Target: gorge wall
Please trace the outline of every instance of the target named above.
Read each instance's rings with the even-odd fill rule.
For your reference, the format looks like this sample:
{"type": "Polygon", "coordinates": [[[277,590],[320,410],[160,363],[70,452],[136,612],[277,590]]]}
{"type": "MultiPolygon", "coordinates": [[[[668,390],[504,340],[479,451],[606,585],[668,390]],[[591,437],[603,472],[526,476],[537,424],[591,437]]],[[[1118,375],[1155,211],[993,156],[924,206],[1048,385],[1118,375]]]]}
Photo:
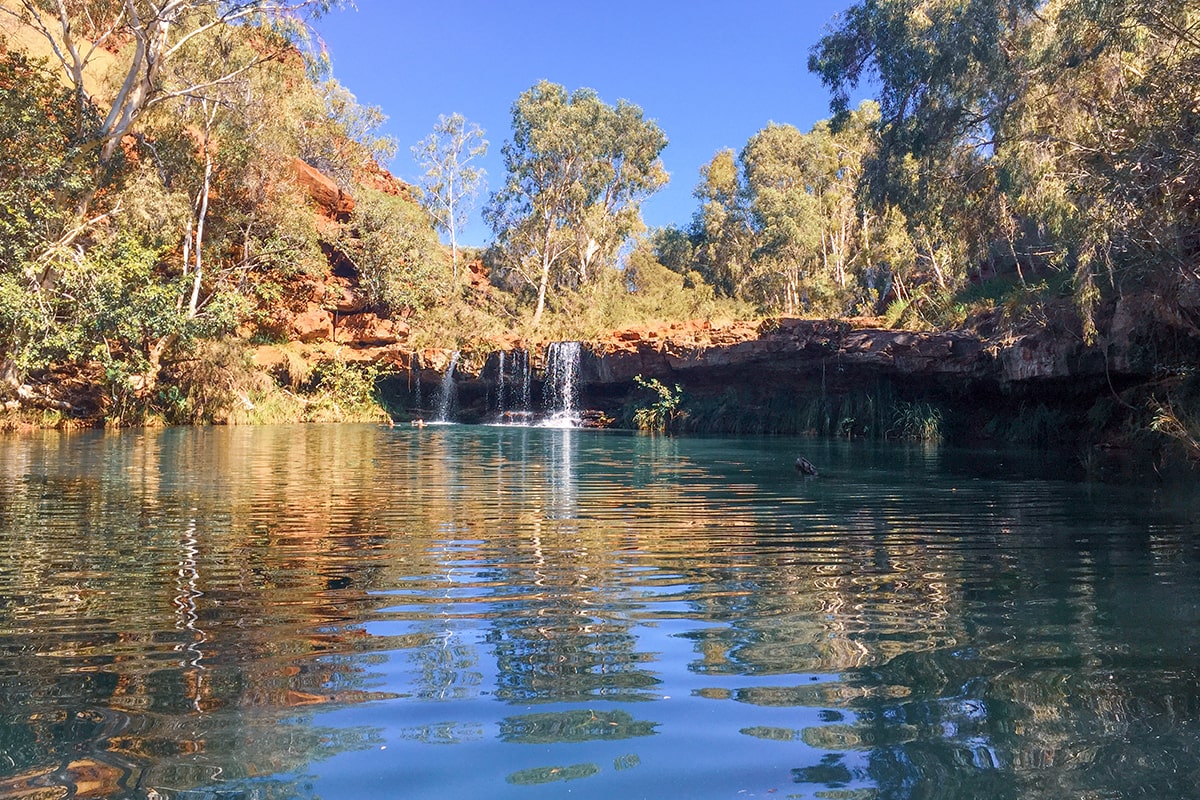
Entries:
{"type": "MultiPolygon", "coordinates": [[[[1188,285],[1197,291],[1166,300],[1148,295],[1129,295],[1101,310],[1099,335],[1086,342],[1079,319],[1069,308],[1047,314],[1042,325],[1016,329],[996,320],[969,331],[919,332],[873,327],[867,322],[781,318],[756,323],[699,321],[648,325],[617,331],[583,345],[575,378],[579,405],[631,426],[633,410],[656,399],[637,379],[655,380],[682,393],[680,428],[699,431],[791,433],[891,436],[901,413],[938,414],[948,438],[1046,442],[1104,438],[1146,405],[1154,386],[1186,376],[1200,360],[1200,286],[1188,285]]],[[[281,337],[303,346],[305,358],[373,362],[392,375],[384,384],[385,399],[397,418],[434,419],[442,414],[438,393],[444,384],[454,391],[452,418],[466,422],[492,421],[510,406],[516,363],[525,371],[524,407],[548,410],[546,373],[548,342],[522,342],[513,335],[456,355],[448,350],[415,348],[405,320],[381,318],[368,309],[355,274],[330,252],[330,273],[299,291],[299,304],[277,316],[281,337]],[[445,381],[452,360],[456,373],[445,381]]],[[[296,164],[297,175],[328,225],[344,219],[353,203],[321,174],[296,164]]],[[[266,369],[286,368],[288,356],[275,346],[259,346],[255,360],[266,369]]],[[[470,290],[485,295],[491,288],[485,267],[476,261],[467,270],[470,290]]],[[[383,189],[408,197],[407,187],[381,172],[383,189]]]]}
{"type": "MultiPolygon", "coordinates": [[[[630,424],[632,409],[656,399],[636,379],[656,379],[683,392],[684,429],[715,432],[818,433],[888,436],[898,409],[933,408],[944,417],[946,436],[956,439],[1023,439],[1029,441],[1070,441],[1088,427],[1094,432],[1118,421],[1126,392],[1153,380],[1161,367],[1154,343],[1132,328],[1120,338],[1086,345],[1080,334],[1054,325],[1020,335],[983,336],[967,331],[932,333],[861,327],[848,322],[783,318],[757,324],[697,322],[619,331],[582,347],[577,377],[580,408],[600,410],[622,424],[630,424]],[[1030,429],[1024,436],[1013,435],[1022,425],[1030,429]]],[[[456,419],[470,423],[496,419],[504,389],[515,358],[510,351],[460,354],[453,383],[456,394],[456,419]]],[[[390,383],[392,405],[418,417],[430,414],[431,393],[441,381],[449,353],[426,350],[390,383]]],[[[530,358],[534,406],[540,408],[545,350],[535,347],[530,358]]]]}

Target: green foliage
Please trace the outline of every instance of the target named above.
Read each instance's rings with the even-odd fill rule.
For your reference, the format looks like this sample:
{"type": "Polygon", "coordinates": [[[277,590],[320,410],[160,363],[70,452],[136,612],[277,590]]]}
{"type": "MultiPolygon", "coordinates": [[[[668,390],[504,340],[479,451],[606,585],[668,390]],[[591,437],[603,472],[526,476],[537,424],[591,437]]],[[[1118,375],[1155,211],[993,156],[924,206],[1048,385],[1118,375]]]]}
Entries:
{"type": "Polygon", "coordinates": [[[405,309],[421,309],[432,304],[450,290],[450,267],[439,247],[427,216],[420,207],[404,199],[364,188],[360,193],[349,226],[338,244],[354,265],[369,302],[383,313],[395,313],[405,309]]]}
{"type": "Polygon", "coordinates": [[[1150,399],[1147,405],[1150,416],[1149,430],[1166,437],[1182,449],[1185,456],[1193,465],[1200,464],[1200,376],[1191,366],[1177,371],[1173,379],[1168,379],[1172,385],[1170,389],[1150,399]]]}
{"type": "Polygon", "coordinates": [[[424,206],[437,227],[450,235],[454,273],[457,280],[458,251],[457,233],[465,226],[469,212],[483,186],[485,171],[471,162],[485,155],[489,144],[483,137],[483,130],[473,123],[469,128],[462,114],[455,113],[449,117],[441,116],[432,133],[412,148],[413,154],[425,172],[420,185],[424,192],[424,206]]]}
{"type": "Polygon", "coordinates": [[[307,20],[342,4],[337,0],[295,0],[283,4],[266,0],[245,0],[233,3],[216,3],[211,0],[174,0],[165,4],[148,0],[129,0],[123,3],[62,3],[22,2],[16,16],[32,30],[46,38],[70,83],[80,117],[91,102],[92,90],[89,63],[99,51],[126,47],[111,76],[110,106],[100,125],[89,133],[88,150],[105,166],[119,158],[121,139],[137,132],[143,116],[153,109],[210,97],[209,91],[229,87],[257,67],[303,45],[307,32],[307,20]],[[256,48],[235,51],[230,45],[254,38],[256,48]]]}
{"type": "Polygon", "coordinates": [[[639,239],[619,269],[606,268],[599,270],[590,284],[558,298],[550,307],[537,333],[550,338],[564,340],[602,337],[616,330],[645,324],[649,321],[667,323],[703,319],[739,319],[753,316],[756,310],[749,304],[716,296],[714,289],[694,275],[681,275],[665,267],[655,256],[652,242],[639,239]]]}
{"type": "Polygon", "coordinates": [[[683,399],[682,387],[677,384],[671,389],[656,378],[645,379],[640,373],[633,378],[637,384],[651,393],[654,399],[651,405],[635,409],[633,420],[639,430],[655,433],[661,433],[670,429],[681,415],[679,407],[683,399]]]}
{"type": "MultiPolygon", "coordinates": [[[[383,118],[377,109],[363,107],[336,82],[315,83],[292,48],[302,40],[304,16],[335,4],[305,0],[279,8],[256,2],[228,5],[190,1],[151,6],[136,0],[120,11],[93,3],[79,19],[74,6],[47,16],[41,4],[23,4],[31,29],[70,44],[84,30],[96,32],[98,46],[111,52],[130,42],[116,62],[117,85],[109,86],[61,49],[71,87],[64,89],[59,75],[15,52],[0,51],[0,356],[6,377],[17,382],[54,364],[99,365],[109,400],[105,412],[112,422],[212,422],[299,416],[320,406],[275,386],[248,362],[246,348],[221,342],[249,319],[271,322],[302,275],[323,275],[328,268],[316,217],[291,177],[293,154],[305,155],[347,186],[370,159],[388,157],[395,146],[376,132],[383,118]],[[91,108],[90,96],[114,100],[108,115],[91,108]]],[[[408,309],[440,296],[444,261],[426,217],[415,205],[365,191],[346,249],[364,264],[364,282],[379,310],[408,309]]],[[[323,414],[344,416],[363,413],[347,375],[334,370],[316,392],[336,398],[323,414]]]]}
{"type": "Polygon", "coordinates": [[[344,189],[353,188],[356,174],[367,163],[387,163],[396,154],[397,144],[394,139],[378,132],[388,118],[378,106],[363,106],[352,93],[335,79],[328,78],[314,86],[306,84],[282,98],[285,118],[304,121],[291,129],[292,143],[284,152],[294,152],[300,159],[332,178],[344,189]]]}
{"type": "Polygon", "coordinates": [[[49,252],[57,246],[69,246],[69,240],[62,241],[77,205],[91,192],[100,176],[86,153],[86,144],[100,122],[91,104],[80,106],[44,63],[35,61],[16,51],[3,52],[0,46],[0,269],[13,274],[26,270],[36,271],[39,259],[55,257],[49,252]]]}
{"type": "Polygon", "coordinates": [[[1143,286],[1169,294],[1172,287],[1193,280],[1185,266],[1195,260],[1200,209],[1192,200],[1200,188],[1194,84],[1200,77],[1200,10],[1188,0],[1066,0],[1050,3],[1022,0],[912,3],[899,0],[873,0],[852,5],[813,50],[809,65],[834,92],[835,124],[846,119],[850,92],[866,81],[877,87],[881,109],[879,149],[865,162],[864,185],[875,202],[885,197],[900,205],[915,249],[917,272],[913,277],[949,292],[959,291],[973,271],[1004,266],[1024,284],[1028,275],[1053,269],[1073,274],[1086,339],[1095,337],[1093,311],[1106,295],[1143,286]]]}
{"type": "Polygon", "coordinates": [[[794,434],[836,437],[940,442],[946,437],[950,426],[946,411],[939,405],[927,399],[906,400],[898,396],[892,384],[884,379],[869,387],[861,387],[837,393],[798,394],[763,391],[758,387],[732,387],[715,396],[682,395],[678,385],[673,393],[659,382],[638,380],[639,385],[654,391],[659,403],[636,409],[632,420],[641,428],[639,413],[650,423],[658,423],[666,414],[673,429],[697,433],[762,434],[794,434]]]}
{"type": "Polygon", "coordinates": [[[691,228],[691,241],[695,255],[695,270],[724,296],[747,300],[746,285],[752,273],[750,261],[755,242],[734,152],[728,148],[717,153],[710,162],[701,168],[701,181],[692,194],[701,201],[701,207],[694,217],[691,228]]]}
{"type": "Polygon", "coordinates": [[[78,211],[107,176],[88,155],[87,144],[99,122],[92,105],[79,102],[44,65],[16,52],[0,53],[0,354],[6,367],[21,379],[29,370],[47,367],[52,360],[82,358],[88,347],[81,316],[89,299],[93,271],[76,242],[83,229],[78,222],[78,211]]]}
{"type": "Polygon", "coordinates": [[[543,81],[522,94],[512,106],[513,137],[502,148],[507,175],[504,186],[494,194],[483,214],[498,238],[493,263],[513,286],[527,286],[536,293],[532,324],[537,327],[552,289],[570,290],[590,283],[601,268],[610,266],[627,238],[641,229],[640,203],[668,180],[658,156],[667,143],[665,135],[638,107],[621,99],[615,107],[603,103],[594,90],[584,88],[569,94],[562,86],[543,81]]]}
{"type": "Polygon", "coordinates": [[[443,348],[480,351],[493,348],[496,341],[511,337],[516,333],[531,335],[527,315],[523,318],[518,309],[518,298],[507,292],[489,290],[479,291],[469,284],[463,284],[424,308],[415,309],[406,318],[412,329],[407,345],[412,349],[443,348]]]}
{"type": "Polygon", "coordinates": [[[228,423],[239,422],[276,388],[273,380],[254,366],[251,356],[252,351],[238,339],[213,339],[194,347],[186,357],[171,365],[169,373],[150,397],[149,408],[169,424],[228,423]]]}
{"type": "Polygon", "coordinates": [[[701,181],[694,193],[701,203],[688,232],[668,231],[655,243],[662,261],[683,274],[693,269],[722,295],[755,303],[760,313],[830,315],[872,312],[891,286],[908,280],[915,261],[915,250],[900,212],[888,202],[865,204],[859,193],[864,165],[878,147],[878,105],[866,101],[836,130],[824,121],[805,134],[792,126],[771,124],[753,136],[738,157],[730,149],[719,152],[701,171],[701,181]]]}
{"type": "MultiPolygon", "coordinates": [[[[687,277],[693,272],[696,260],[696,246],[687,232],[675,226],[668,226],[652,232],[650,242],[654,257],[661,264],[671,270],[687,277]]],[[[703,281],[703,276],[695,276],[703,281]]]]}
{"type": "Polygon", "coordinates": [[[377,390],[378,381],[386,375],[377,364],[358,364],[335,359],[319,363],[313,373],[314,396],[306,411],[306,418],[311,421],[326,422],[375,421],[387,418],[380,401],[377,390]]]}
{"type": "Polygon", "coordinates": [[[888,437],[915,441],[940,442],[944,435],[943,413],[940,408],[926,401],[899,401],[894,404],[892,425],[887,433],[888,437]]]}

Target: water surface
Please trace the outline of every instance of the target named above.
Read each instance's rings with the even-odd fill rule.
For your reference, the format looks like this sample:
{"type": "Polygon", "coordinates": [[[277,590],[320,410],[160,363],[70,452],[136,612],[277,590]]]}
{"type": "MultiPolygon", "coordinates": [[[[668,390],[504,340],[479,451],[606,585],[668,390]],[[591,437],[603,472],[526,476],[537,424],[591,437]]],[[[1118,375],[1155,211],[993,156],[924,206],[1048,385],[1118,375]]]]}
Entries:
{"type": "Polygon", "coordinates": [[[449,426],[393,430],[368,426],[310,426],[38,435],[0,440],[0,798],[549,798],[1049,798],[1200,797],[1200,494],[1194,486],[1110,486],[1077,481],[1074,463],[1050,457],[790,439],[676,439],[576,430],[449,426]],[[796,476],[790,462],[801,452],[822,469],[817,480],[796,476]]]}

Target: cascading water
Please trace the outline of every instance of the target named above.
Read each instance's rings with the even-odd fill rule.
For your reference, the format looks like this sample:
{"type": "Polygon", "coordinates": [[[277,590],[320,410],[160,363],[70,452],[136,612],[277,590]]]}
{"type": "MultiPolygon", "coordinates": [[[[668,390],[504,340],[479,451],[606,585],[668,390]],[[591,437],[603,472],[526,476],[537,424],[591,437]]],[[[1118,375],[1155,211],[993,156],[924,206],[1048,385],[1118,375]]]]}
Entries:
{"type": "Polygon", "coordinates": [[[454,374],[460,354],[459,351],[453,351],[448,366],[442,378],[435,421],[444,423],[451,422],[450,418],[453,408],[455,391],[454,374]]]}
{"type": "Polygon", "coordinates": [[[527,425],[532,423],[534,415],[531,409],[530,388],[531,380],[529,351],[517,349],[510,352],[500,351],[497,356],[498,374],[496,384],[496,420],[499,424],[514,425],[527,425]]]}
{"type": "Polygon", "coordinates": [[[547,351],[543,398],[548,417],[542,424],[548,427],[574,427],[578,425],[580,418],[578,407],[579,393],[579,370],[582,348],[580,342],[558,342],[550,344],[547,351]]]}
{"type": "Polygon", "coordinates": [[[500,350],[498,354],[498,364],[497,395],[496,408],[498,416],[502,419],[506,408],[506,354],[504,350],[500,350]]]}
{"type": "MultiPolygon", "coordinates": [[[[506,425],[535,425],[566,428],[579,426],[581,418],[579,407],[579,375],[582,346],[580,342],[556,342],[547,347],[541,394],[541,411],[536,414],[533,409],[532,360],[529,350],[500,351],[496,356],[497,373],[493,405],[496,413],[495,422],[506,425]]],[[[438,421],[448,421],[439,411],[438,421]]],[[[445,388],[448,378],[443,378],[445,388]]]]}
{"type": "Polygon", "coordinates": [[[413,408],[420,409],[423,403],[421,377],[420,378],[421,365],[418,354],[413,353],[409,372],[413,398],[413,408]]]}
{"type": "Polygon", "coordinates": [[[518,362],[519,367],[522,378],[521,401],[521,408],[525,410],[529,410],[531,405],[531,383],[532,375],[530,354],[528,350],[517,351],[520,355],[518,362]]]}

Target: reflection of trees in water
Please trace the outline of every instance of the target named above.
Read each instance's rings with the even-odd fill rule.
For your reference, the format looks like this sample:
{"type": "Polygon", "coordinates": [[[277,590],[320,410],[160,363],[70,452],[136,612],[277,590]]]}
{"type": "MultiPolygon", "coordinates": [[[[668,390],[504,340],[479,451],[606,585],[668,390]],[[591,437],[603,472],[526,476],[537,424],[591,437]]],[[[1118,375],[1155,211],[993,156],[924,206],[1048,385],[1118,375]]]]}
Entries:
{"type": "MultiPolygon", "coordinates": [[[[145,432],[133,436],[80,436],[67,459],[62,436],[0,453],[0,531],[5,544],[0,591],[0,661],[4,743],[13,763],[0,767],[0,787],[68,785],[107,780],[125,786],[189,788],[261,774],[294,772],[313,760],[373,743],[371,730],[317,731],[289,710],[381,698],[369,690],[375,652],[411,653],[419,697],[471,697],[479,689],[477,619],[461,611],[477,599],[486,607],[524,582],[543,584],[546,602],[510,621],[502,650],[531,665],[513,684],[516,693],[558,692],[590,696],[653,679],[625,676],[642,658],[620,614],[590,608],[604,575],[608,532],[582,531],[577,522],[573,431],[535,439],[518,430],[496,446],[431,435],[403,439],[351,427],[145,432]],[[396,597],[368,593],[377,586],[402,586],[424,598],[420,609],[390,613],[396,597]],[[483,551],[471,544],[513,535],[492,528],[498,518],[522,530],[515,543],[483,551]],[[363,628],[366,619],[403,622],[376,633],[363,628]],[[449,574],[448,594],[439,600],[439,583],[449,574]],[[438,602],[453,614],[440,620],[438,602]]],[[[406,733],[432,741],[469,739],[477,733],[455,724],[406,733]]]]}
{"type": "Polygon", "coordinates": [[[600,772],[600,767],[593,763],[583,763],[565,766],[550,766],[527,769],[512,773],[505,779],[510,783],[522,786],[533,786],[543,784],[561,782],[590,777],[600,772]]]}
{"type": "Polygon", "coordinates": [[[607,570],[579,539],[550,542],[544,539],[537,544],[543,563],[513,567],[504,580],[509,585],[530,586],[533,594],[516,603],[497,603],[487,638],[495,654],[499,686],[496,694],[511,701],[549,700],[570,701],[600,698],[617,700],[642,699],[646,690],[659,682],[649,665],[655,661],[653,654],[639,651],[632,621],[622,609],[607,607],[610,600],[602,591],[607,570]]]}
{"type": "MultiPolygon", "coordinates": [[[[1054,798],[1091,796],[1095,792],[1168,797],[1191,796],[1200,762],[1200,674],[1196,660],[1195,605],[1179,598],[1200,596],[1200,580],[1187,565],[1196,561],[1196,547],[1181,537],[1172,548],[1115,530],[1090,541],[1053,548],[1054,558],[1046,559],[1047,540],[997,542],[982,552],[962,548],[950,558],[883,545],[900,582],[870,575],[832,580],[815,570],[802,570],[795,586],[778,579],[781,564],[749,579],[756,589],[738,597],[737,619],[726,628],[695,633],[702,657],[693,668],[713,672],[791,672],[787,667],[838,672],[837,680],[805,686],[749,687],[731,693],[735,700],[762,705],[797,705],[844,710],[843,719],[801,731],[804,742],[828,753],[822,761],[796,767],[796,781],[838,791],[873,785],[881,798],[938,797],[1054,798]],[[928,590],[931,575],[954,592],[928,590]],[[1165,549],[1177,555],[1172,563],[1156,555],[1165,549]],[[718,659],[704,648],[720,641],[718,659]],[[847,760],[850,754],[866,752],[866,760],[847,760]]],[[[844,542],[838,561],[879,565],[870,548],[844,542]]]]}
{"type": "Polygon", "coordinates": [[[499,738],[506,742],[528,744],[547,744],[604,740],[615,740],[652,735],[655,731],[656,724],[648,721],[636,720],[627,712],[620,710],[610,711],[586,709],[557,712],[549,712],[511,716],[501,721],[499,738]]]}
{"type": "MultiPolygon", "coordinates": [[[[411,690],[423,699],[475,698],[494,655],[501,699],[587,703],[657,697],[658,657],[639,640],[641,625],[670,620],[695,644],[691,670],[714,678],[699,696],[751,705],[823,709],[821,724],[744,727],[745,737],[815,746],[821,755],[795,764],[795,779],[813,791],[876,791],[876,797],[1077,797],[1105,787],[1142,785],[1158,796],[1188,796],[1185,778],[1200,768],[1196,622],[1197,546],[1184,536],[1076,535],[1066,522],[1059,541],[1041,532],[1046,512],[1069,522],[1072,509],[1022,505],[1019,494],[956,497],[978,511],[973,530],[930,535],[920,514],[937,514],[937,505],[907,506],[898,492],[868,503],[843,498],[820,482],[790,485],[776,504],[761,502],[751,476],[693,457],[677,439],[632,440],[625,451],[569,432],[506,431],[493,437],[349,428],[148,433],[132,437],[80,437],[70,455],[52,463],[37,448],[61,449],[59,437],[0,452],[0,753],[0,795],[83,782],[122,791],[198,787],[302,771],[310,761],[374,743],[373,730],[316,730],[297,711],[368,700],[384,651],[401,652],[413,669],[411,690]]],[[[505,720],[504,736],[585,737],[609,728],[649,733],[654,723],[595,710],[603,726],[569,716],[518,715],[505,720]]],[[[405,728],[400,735],[424,743],[472,741],[496,734],[481,724],[449,721],[405,728]]],[[[515,772],[511,782],[533,784],[593,773],[597,765],[569,764],[515,772]]],[[[307,788],[281,779],[278,796],[303,796],[307,788]]]]}
{"type": "MultiPolygon", "coordinates": [[[[326,457],[319,467],[340,486],[310,481],[312,464],[299,465],[291,448],[275,447],[269,436],[238,446],[242,432],[151,431],[135,435],[35,438],[6,449],[0,467],[0,596],[10,599],[0,607],[0,749],[10,757],[0,768],[0,795],[65,786],[81,796],[142,796],[153,787],[192,787],[295,771],[311,761],[375,742],[369,729],[325,730],[293,715],[298,708],[382,697],[363,689],[368,661],[362,657],[361,613],[379,602],[363,592],[381,566],[370,554],[382,541],[354,492],[371,481],[370,470],[326,457]],[[70,444],[71,459],[57,451],[70,444]]],[[[275,795],[303,796],[301,788],[287,783],[275,795]]],[[[254,790],[266,797],[272,793],[264,782],[254,790]]]]}
{"type": "MultiPolygon", "coordinates": [[[[580,431],[503,429],[487,440],[488,453],[469,437],[431,439],[422,443],[434,471],[426,470],[427,480],[440,488],[421,497],[420,508],[426,525],[453,520],[456,541],[480,539],[479,547],[452,557],[441,551],[425,567],[424,580],[408,581],[407,585],[436,597],[439,591],[436,576],[460,562],[477,566],[457,583],[462,592],[446,605],[478,603],[487,613],[485,641],[496,659],[499,697],[511,700],[629,699],[658,681],[644,666],[653,661],[653,654],[639,653],[629,614],[613,602],[614,569],[612,553],[626,530],[579,517],[583,475],[606,450],[591,439],[585,448],[580,431]],[[472,491],[460,493],[444,489],[437,465],[445,463],[475,464],[472,474],[453,476],[470,484],[472,491]],[[438,448],[432,458],[427,445],[438,448]]],[[[443,657],[429,646],[416,657],[430,664],[443,657]]]]}
{"type": "MultiPolygon", "coordinates": [[[[822,764],[840,764],[840,755],[863,751],[869,753],[865,768],[838,767],[858,781],[870,781],[885,798],[931,797],[1046,798],[1109,796],[1187,797],[1195,791],[1197,724],[1200,696],[1195,672],[1171,677],[1076,673],[1068,670],[1025,670],[1011,662],[983,661],[946,651],[899,659],[872,673],[870,682],[892,681],[892,692],[873,692],[846,706],[854,714],[847,724],[808,728],[802,734],[806,744],[829,752],[822,764]],[[921,684],[929,674],[946,676],[945,686],[914,691],[906,682],[921,684]]],[[[831,786],[812,764],[795,770],[797,782],[831,786]]],[[[850,683],[866,676],[847,675],[850,683]]]]}

